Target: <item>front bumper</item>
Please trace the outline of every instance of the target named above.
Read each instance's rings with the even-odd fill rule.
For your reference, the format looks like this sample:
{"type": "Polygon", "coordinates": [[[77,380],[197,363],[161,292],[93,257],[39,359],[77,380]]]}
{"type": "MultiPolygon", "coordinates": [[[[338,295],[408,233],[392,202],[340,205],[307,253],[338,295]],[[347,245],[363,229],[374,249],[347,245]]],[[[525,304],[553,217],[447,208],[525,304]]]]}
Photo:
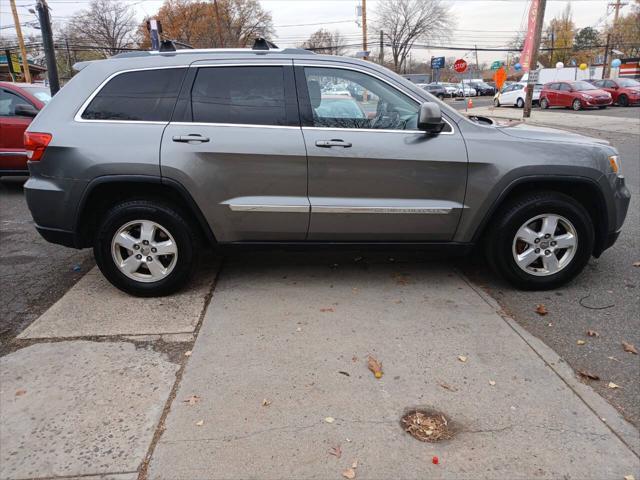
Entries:
{"type": "Polygon", "coordinates": [[[625,177],[621,175],[615,175],[612,179],[612,198],[609,208],[609,228],[605,235],[597,245],[593,255],[597,258],[605,250],[613,246],[617,240],[619,236],[627,214],[630,203],[631,194],[626,185],[625,177]]]}

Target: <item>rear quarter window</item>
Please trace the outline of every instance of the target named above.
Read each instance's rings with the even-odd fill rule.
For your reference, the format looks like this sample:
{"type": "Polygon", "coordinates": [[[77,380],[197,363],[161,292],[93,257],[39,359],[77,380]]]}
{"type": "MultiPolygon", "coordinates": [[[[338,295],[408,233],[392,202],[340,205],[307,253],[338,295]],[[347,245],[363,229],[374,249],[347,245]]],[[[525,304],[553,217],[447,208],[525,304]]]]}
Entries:
{"type": "Polygon", "coordinates": [[[119,74],[113,78],[96,94],[82,114],[82,119],[93,120],[157,121],[169,121],[186,71],[185,67],[127,72],[119,74]]]}

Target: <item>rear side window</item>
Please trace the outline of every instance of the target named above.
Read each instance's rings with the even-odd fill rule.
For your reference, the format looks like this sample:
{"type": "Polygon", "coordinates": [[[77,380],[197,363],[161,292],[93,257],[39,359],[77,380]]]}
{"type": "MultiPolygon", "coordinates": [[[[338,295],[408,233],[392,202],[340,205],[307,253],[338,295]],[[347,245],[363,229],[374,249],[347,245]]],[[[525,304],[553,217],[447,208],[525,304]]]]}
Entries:
{"type": "Polygon", "coordinates": [[[117,75],[106,84],[93,99],[83,113],[81,118],[91,120],[163,121],[169,121],[175,104],[186,69],[182,68],[170,68],[128,72],[117,75]]]}
{"type": "Polygon", "coordinates": [[[214,123],[268,125],[287,125],[287,117],[285,95],[285,76],[284,68],[280,66],[266,66],[246,67],[212,67],[200,68],[193,84],[191,97],[193,122],[214,123]]]}

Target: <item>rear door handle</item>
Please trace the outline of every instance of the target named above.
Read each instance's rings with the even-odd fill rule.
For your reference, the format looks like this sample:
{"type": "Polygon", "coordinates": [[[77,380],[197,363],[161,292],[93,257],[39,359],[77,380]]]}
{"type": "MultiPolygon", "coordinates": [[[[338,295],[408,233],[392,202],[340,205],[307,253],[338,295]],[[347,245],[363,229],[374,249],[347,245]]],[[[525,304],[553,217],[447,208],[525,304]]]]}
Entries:
{"type": "Polygon", "coordinates": [[[175,142],[186,143],[205,143],[210,141],[210,139],[201,135],[197,134],[188,134],[190,135],[178,136],[173,136],[172,140],[175,142]]]}
{"type": "Polygon", "coordinates": [[[333,139],[329,140],[319,140],[314,143],[318,147],[324,148],[337,147],[349,148],[353,145],[349,142],[347,142],[340,139],[333,139]]]}

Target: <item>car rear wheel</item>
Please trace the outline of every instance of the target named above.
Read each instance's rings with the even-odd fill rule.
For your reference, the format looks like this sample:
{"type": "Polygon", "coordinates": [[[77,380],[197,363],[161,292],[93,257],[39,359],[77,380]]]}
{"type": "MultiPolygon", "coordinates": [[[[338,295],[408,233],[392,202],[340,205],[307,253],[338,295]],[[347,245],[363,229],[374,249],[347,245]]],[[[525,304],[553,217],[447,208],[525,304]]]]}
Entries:
{"type": "Polygon", "coordinates": [[[627,96],[623,94],[618,97],[617,102],[620,106],[624,107],[628,107],[629,105],[629,100],[627,96]]]}
{"type": "Polygon", "coordinates": [[[547,99],[545,98],[544,98],[540,100],[540,107],[543,109],[548,109],[549,107],[549,103],[547,99]]]}
{"type": "Polygon", "coordinates": [[[517,199],[501,210],[486,240],[485,247],[488,261],[492,268],[517,287],[526,290],[543,290],[555,288],[569,281],[579,274],[587,263],[593,250],[595,236],[593,223],[587,211],[571,197],[557,192],[530,193],[517,199]]]}
{"type": "Polygon", "coordinates": [[[105,277],[116,287],[132,295],[146,297],[167,295],[175,292],[187,283],[193,273],[200,247],[198,232],[179,210],[170,205],[146,200],[131,200],[115,206],[104,215],[94,241],[94,253],[98,266],[105,277]]]}
{"type": "Polygon", "coordinates": [[[516,104],[517,107],[520,108],[524,108],[524,100],[522,98],[518,98],[516,104]]]}
{"type": "Polygon", "coordinates": [[[579,99],[575,99],[572,103],[572,108],[574,111],[578,111],[581,110],[582,106],[581,102],[579,99]]]}

